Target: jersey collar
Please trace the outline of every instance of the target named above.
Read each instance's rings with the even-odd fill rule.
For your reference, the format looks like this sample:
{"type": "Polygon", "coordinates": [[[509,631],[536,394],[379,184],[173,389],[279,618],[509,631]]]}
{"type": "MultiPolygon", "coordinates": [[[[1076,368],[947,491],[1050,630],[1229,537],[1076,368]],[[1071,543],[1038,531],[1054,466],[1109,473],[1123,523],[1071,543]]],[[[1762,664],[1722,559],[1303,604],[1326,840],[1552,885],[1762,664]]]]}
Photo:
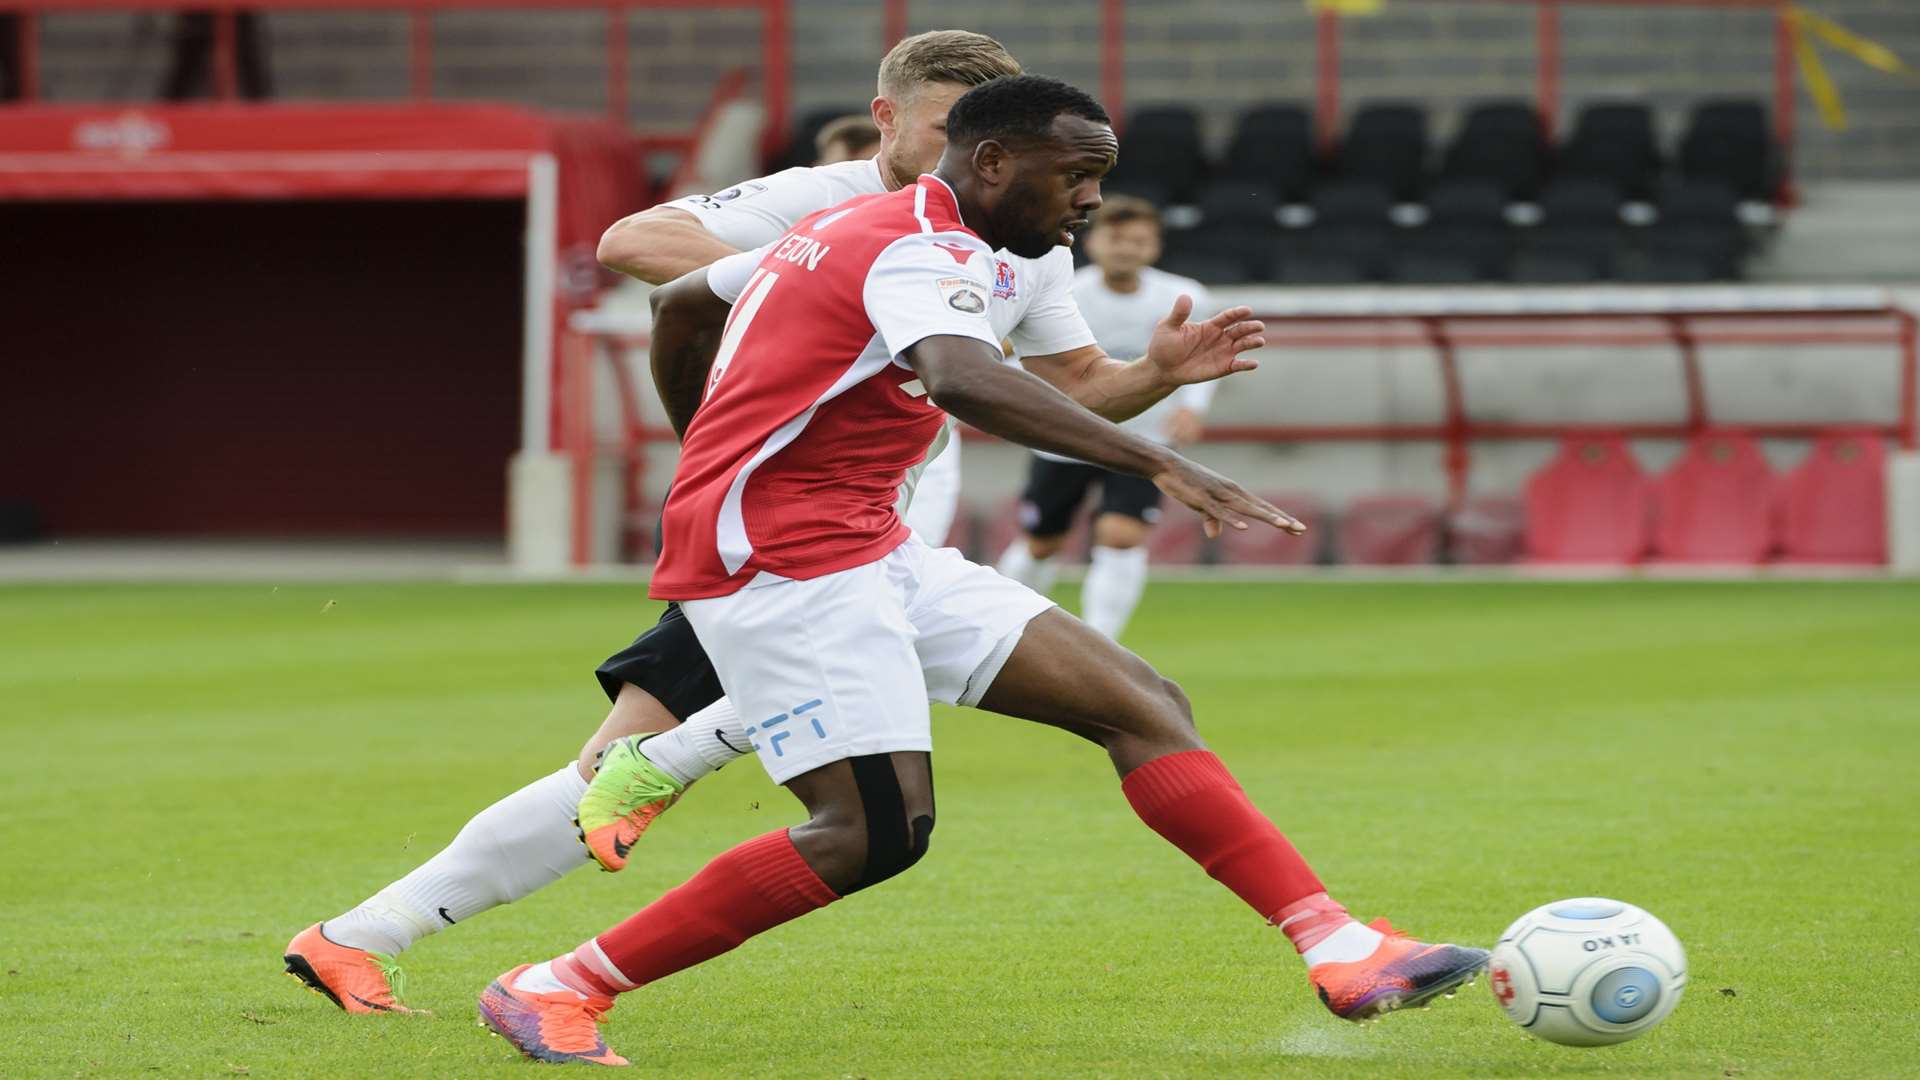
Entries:
{"type": "Polygon", "coordinates": [[[917,185],[927,191],[927,200],[930,211],[936,204],[936,199],[950,211],[953,219],[963,227],[967,227],[959,207],[957,195],[946,181],[932,173],[925,173],[918,178],[917,185]]]}

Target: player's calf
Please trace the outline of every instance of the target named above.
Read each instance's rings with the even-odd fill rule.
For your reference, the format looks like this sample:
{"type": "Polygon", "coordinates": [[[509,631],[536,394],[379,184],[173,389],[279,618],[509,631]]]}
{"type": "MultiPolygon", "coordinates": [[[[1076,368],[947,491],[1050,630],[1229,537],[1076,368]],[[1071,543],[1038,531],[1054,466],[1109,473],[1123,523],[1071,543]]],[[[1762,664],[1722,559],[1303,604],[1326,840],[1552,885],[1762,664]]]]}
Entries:
{"type": "Polygon", "coordinates": [[[923,752],[854,757],[801,775],[787,785],[809,810],[810,821],[789,831],[794,847],[822,881],[842,896],[879,884],[911,868],[927,852],[934,823],[929,759],[923,752]]]}

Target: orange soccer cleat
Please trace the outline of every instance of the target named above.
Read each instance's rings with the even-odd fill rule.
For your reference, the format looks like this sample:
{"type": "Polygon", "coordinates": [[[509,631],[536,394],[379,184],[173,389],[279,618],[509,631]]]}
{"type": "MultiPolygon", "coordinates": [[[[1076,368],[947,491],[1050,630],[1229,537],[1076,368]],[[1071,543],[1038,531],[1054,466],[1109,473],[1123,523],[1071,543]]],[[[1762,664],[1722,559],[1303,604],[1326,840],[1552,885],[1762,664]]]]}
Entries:
{"type": "Polygon", "coordinates": [[[1311,968],[1308,974],[1325,1006],[1337,1017],[1358,1021],[1371,1020],[1396,1009],[1421,1006],[1440,994],[1451,997],[1486,967],[1490,954],[1484,950],[1447,944],[1430,944],[1417,941],[1392,928],[1384,918],[1368,925],[1386,936],[1368,957],[1358,961],[1321,963],[1311,968]]]}
{"type": "Polygon", "coordinates": [[[325,937],[319,922],[300,933],[287,944],[283,958],[287,973],[348,1012],[359,1014],[382,1013],[412,1014],[425,1012],[405,1007],[397,998],[404,981],[394,957],[336,944],[325,937]]]}
{"type": "Polygon", "coordinates": [[[570,991],[544,994],[515,989],[514,982],[531,964],[522,964],[495,979],[479,997],[479,1012],[484,1025],[514,1045],[526,1058],[549,1063],[582,1062],[610,1066],[624,1066],[630,1063],[608,1047],[597,1028],[614,1003],[611,997],[586,997],[570,991]]]}

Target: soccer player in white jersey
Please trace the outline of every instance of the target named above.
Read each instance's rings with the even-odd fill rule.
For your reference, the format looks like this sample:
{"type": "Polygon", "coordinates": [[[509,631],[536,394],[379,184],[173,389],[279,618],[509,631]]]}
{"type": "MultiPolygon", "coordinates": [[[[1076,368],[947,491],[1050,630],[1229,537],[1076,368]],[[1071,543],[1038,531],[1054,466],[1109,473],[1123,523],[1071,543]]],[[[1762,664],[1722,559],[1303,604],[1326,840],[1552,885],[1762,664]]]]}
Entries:
{"type": "MultiPolygon", "coordinates": [[[[421,939],[528,895],[589,863],[580,843],[583,825],[594,859],[610,870],[624,866],[633,843],[663,804],[649,803],[640,814],[587,791],[603,752],[636,768],[655,756],[667,763],[656,783],[683,785],[747,752],[748,740],[698,640],[675,605],[656,624],[595,671],[613,706],[573,761],[505,796],[474,816],[444,850],[347,911],[307,927],[283,952],[288,972],[350,1013],[405,1012],[394,990],[397,955],[421,939]],[[667,731],[675,737],[651,739],[642,753],[629,737],[667,731]]],[[[936,31],[902,40],[882,62],[872,113],[884,137],[876,159],[781,172],[708,196],[694,196],[632,216],[609,228],[599,251],[604,263],[648,282],[661,283],[777,237],[800,218],[853,197],[899,189],[936,164],[944,147],[946,110],[967,88],[1020,69],[997,41],[965,31],[936,31]]],[[[1247,312],[1191,322],[1177,309],[1156,333],[1143,360],[1111,365],[1073,306],[1070,256],[1062,247],[1035,259],[996,252],[996,284],[986,310],[992,325],[1034,363],[1062,371],[1097,373],[1072,384],[1074,399],[1097,410],[1107,407],[1132,373],[1231,356],[1244,339],[1223,332],[1247,312]]],[[[951,496],[910,499],[908,524],[934,544],[951,521],[951,496]],[[939,514],[912,516],[927,501],[939,514]]]]}
{"type": "MultiPolygon", "coordinates": [[[[1063,547],[1076,515],[1092,487],[1100,487],[1100,501],[1093,522],[1093,547],[1082,593],[1082,617],[1089,625],[1118,640],[1142,595],[1147,578],[1149,533],[1161,517],[1161,492],[1150,481],[1048,453],[1035,452],[1020,507],[1021,534],[1000,557],[998,571],[1042,593],[1050,590],[1058,573],[1055,558],[1063,547]]],[[[1114,356],[1140,353],[1160,316],[1184,294],[1199,313],[1212,310],[1212,302],[1201,283],[1153,268],[1162,248],[1158,210],[1142,199],[1119,195],[1106,198],[1084,240],[1092,265],[1079,270],[1074,279],[1074,295],[1100,346],[1114,356]]],[[[1163,446],[1179,447],[1197,440],[1217,383],[1209,382],[1187,385],[1121,426],[1163,446]]]]}
{"type": "MultiPolygon", "coordinates": [[[[749,725],[744,729],[767,772],[805,805],[808,820],[737,845],[627,920],[558,957],[505,971],[480,994],[482,1021],[535,1061],[626,1065],[596,1030],[617,999],[909,869],[927,852],[934,826],[929,697],[1061,727],[1103,748],[1137,817],[1284,933],[1306,962],[1310,984],[1334,1015],[1359,1021],[1454,990],[1486,965],[1485,950],[1419,942],[1354,920],[1197,735],[1186,695],[1142,660],[1024,586],[913,535],[896,513],[895,489],[949,414],[1006,439],[1145,477],[1201,515],[1209,529],[1301,526],[1234,483],[1077,405],[1067,394],[1082,372],[1002,363],[1000,329],[988,315],[1000,248],[1036,256],[1063,242],[1094,207],[1118,145],[1102,107],[1061,81],[1020,75],[980,85],[953,105],[950,142],[937,170],[908,188],[807,216],[778,241],[678,279],[654,295],[653,370],[674,372],[664,403],[683,441],[651,595],[680,601],[749,725]]],[[[1136,414],[1182,384],[1254,366],[1231,355],[1222,360],[1134,371],[1105,405],[1116,419],[1136,414]]],[[[1057,820],[1033,831],[1039,841],[1073,825],[1057,820]]],[[[769,986],[757,1001],[806,989],[769,986]]],[[[1171,979],[1207,978],[1190,964],[1171,979]]],[[[739,1000],[711,1003],[735,1014],[739,1000]]]]}

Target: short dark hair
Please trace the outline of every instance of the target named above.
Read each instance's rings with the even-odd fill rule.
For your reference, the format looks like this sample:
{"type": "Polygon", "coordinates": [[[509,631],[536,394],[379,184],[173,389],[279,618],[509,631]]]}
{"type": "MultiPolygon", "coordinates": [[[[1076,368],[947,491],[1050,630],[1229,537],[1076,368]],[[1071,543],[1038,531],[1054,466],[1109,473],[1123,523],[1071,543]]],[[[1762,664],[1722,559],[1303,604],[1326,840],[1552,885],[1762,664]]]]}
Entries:
{"type": "Polygon", "coordinates": [[[1104,196],[1102,206],[1093,216],[1092,227],[1096,229],[1106,226],[1116,226],[1137,222],[1150,223],[1158,232],[1162,226],[1161,217],[1156,207],[1150,202],[1142,198],[1117,193],[1104,196]]]}
{"type": "Polygon", "coordinates": [[[1094,98],[1067,82],[1041,75],[1023,74],[996,78],[970,89],[953,104],[947,119],[947,142],[968,147],[984,140],[1043,139],[1049,136],[1056,117],[1069,114],[1098,124],[1111,124],[1110,116],[1094,98]]]}

